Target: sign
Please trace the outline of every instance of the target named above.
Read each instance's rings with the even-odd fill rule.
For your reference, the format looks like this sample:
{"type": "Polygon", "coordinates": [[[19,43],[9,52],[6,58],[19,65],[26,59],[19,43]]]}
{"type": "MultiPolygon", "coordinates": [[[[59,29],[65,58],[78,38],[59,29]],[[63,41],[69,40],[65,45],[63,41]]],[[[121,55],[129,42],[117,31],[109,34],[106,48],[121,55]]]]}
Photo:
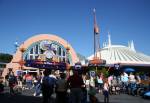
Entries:
{"type": "Polygon", "coordinates": [[[77,70],[81,69],[82,66],[80,62],[76,63],[75,64],[75,70],[77,70]]]}
{"type": "Polygon", "coordinates": [[[96,75],[95,71],[90,71],[90,77],[95,77],[96,75]]]}
{"type": "Polygon", "coordinates": [[[65,70],[66,68],[66,63],[64,62],[52,62],[46,61],[32,60],[26,60],[25,66],[30,67],[38,68],[45,69],[54,69],[65,70]]]}
{"type": "Polygon", "coordinates": [[[23,72],[22,70],[17,70],[16,73],[17,76],[21,76],[23,72]]]}
{"type": "Polygon", "coordinates": [[[44,53],[46,56],[46,58],[50,59],[55,55],[53,51],[49,50],[45,51],[44,53]]]}
{"type": "Polygon", "coordinates": [[[45,41],[41,41],[40,46],[41,49],[44,50],[49,50],[49,49],[51,46],[51,41],[43,40],[45,41]]]}
{"type": "Polygon", "coordinates": [[[120,66],[120,64],[114,64],[115,69],[118,70],[120,66]]]}

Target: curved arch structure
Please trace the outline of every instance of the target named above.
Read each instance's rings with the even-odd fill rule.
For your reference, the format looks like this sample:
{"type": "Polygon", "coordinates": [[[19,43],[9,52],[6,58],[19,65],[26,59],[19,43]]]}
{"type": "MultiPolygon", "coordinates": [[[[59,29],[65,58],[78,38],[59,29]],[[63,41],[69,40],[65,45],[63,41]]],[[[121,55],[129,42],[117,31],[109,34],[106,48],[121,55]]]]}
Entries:
{"type": "MultiPolygon", "coordinates": [[[[41,41],[45,40],[50,41],[54,41],[52,42],[58,45],[62,47],[60,48],[63,48],[64,51],[66,51],[66,47],[69,47],[69,59],[71,63],[70,64],[70,65],[74,65],[77,61],[78,63],[78,58],[75,51],[69,43],[68,45],[68,42],[61,38],[55,35],[49,34],[39,34],[41,35],[37,35],[32,37],[28,39],[22,44],[20,46],[17,50],[15,54],[14,53],[13,58],[11,62],[7,64],[5,70],[4,68],[3,76],[6,75],[7,71],[8,73],[8,68],[13,68],[14,73],[17,69],[18,71],[20,67],[20,64],[18,63],[22,58],[22,56],[25,60],[25,56],[32,46],[33,45],[39,43],[41,41]],[[22,52],[20,50],[20,48],[25,48],[26,50],[22,55],[22,52]]],[[[24,69],[28,69],[30,67],[25,67],[24,65],[24,69]]]]}

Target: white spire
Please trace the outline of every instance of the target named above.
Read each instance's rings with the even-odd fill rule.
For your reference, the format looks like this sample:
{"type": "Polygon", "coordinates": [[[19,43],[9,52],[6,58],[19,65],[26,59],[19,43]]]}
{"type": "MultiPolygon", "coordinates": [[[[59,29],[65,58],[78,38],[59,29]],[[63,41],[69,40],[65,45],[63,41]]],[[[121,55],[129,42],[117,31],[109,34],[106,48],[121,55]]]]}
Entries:
{"type": "Polygon", "coordinates": [[[128,42],[128,46],[131,50],[131,44],[129,40],[128,42]]]}
{"type": "Polygon", "coordinates": [[[133,51],[135,51],[134,44],[133,40],[132,39],[130,46],[133,51]]]}
{"type": "Polygon", "coordinates": [[[133,40],[132,40],[128,42],[128,46],[131,50],[135,51],[134,44],[133,40]]]}
{"type": "Polygon", "coordinates": [[[107,46],[107,43],[105,42],[103,42],[103,48],[107,46]]]}
{"type": "Polygon", "coordinates": [[[111,45],[111,39],[110,32],[108,32],[108,47],[112,46],[111,45]]]}

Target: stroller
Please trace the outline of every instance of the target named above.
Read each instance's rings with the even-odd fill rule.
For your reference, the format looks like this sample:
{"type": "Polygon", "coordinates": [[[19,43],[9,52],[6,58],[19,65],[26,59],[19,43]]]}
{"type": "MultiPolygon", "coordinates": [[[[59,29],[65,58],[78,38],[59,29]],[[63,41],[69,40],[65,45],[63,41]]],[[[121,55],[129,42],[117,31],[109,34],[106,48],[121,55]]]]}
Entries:
{"type": "Polygon", "coordinates": [[[115,76],[112,81],[111,79],[110,93],[112,94],[116,94],[114,95],[119,94],[120,94],[121,88],[120,89],[121,85],[120,86],[121,82],[119,82],[119,81],[115,76]]]}

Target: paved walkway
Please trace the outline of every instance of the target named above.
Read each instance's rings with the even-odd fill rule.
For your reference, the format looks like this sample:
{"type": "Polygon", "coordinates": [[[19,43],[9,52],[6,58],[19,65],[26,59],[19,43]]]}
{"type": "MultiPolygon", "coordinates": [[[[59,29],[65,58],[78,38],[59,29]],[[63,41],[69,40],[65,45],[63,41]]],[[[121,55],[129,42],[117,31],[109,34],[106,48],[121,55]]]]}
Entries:
{"type": "MultiPolygon", "coordinates": [[[[7,87],[4,94],[0,94],[0,103],[42,103],[42,98],[40,97],[34,97],[33,94],[33,90],[27,90],[23,91],[23,93],[22,94],[18,94],[13,96],[10,96],[8,92],[8,88],[7,87]]],[[[125,94],[122,94],[118,95],[110,95],[110,103],[150,103],[150,98],[149,100],[141,98],[142,97],[137,97],[125,94]]],[[[95,95],[98,97],[99,103],[103,103],[103,95],[99,94],[95,95]]]]}
{"type": "MultiPolygon", "coordinates": [[[[141,97],[132,96],[127,94],[121,94],[119,95],[110,95],[110,103],[150,103],[150,100],[141,98],[141,97]]],[[[103,103],[104,100],[102,99],[104,98],[103,95],[98,94],[96,95],[100,103],[103,103]]]]}

